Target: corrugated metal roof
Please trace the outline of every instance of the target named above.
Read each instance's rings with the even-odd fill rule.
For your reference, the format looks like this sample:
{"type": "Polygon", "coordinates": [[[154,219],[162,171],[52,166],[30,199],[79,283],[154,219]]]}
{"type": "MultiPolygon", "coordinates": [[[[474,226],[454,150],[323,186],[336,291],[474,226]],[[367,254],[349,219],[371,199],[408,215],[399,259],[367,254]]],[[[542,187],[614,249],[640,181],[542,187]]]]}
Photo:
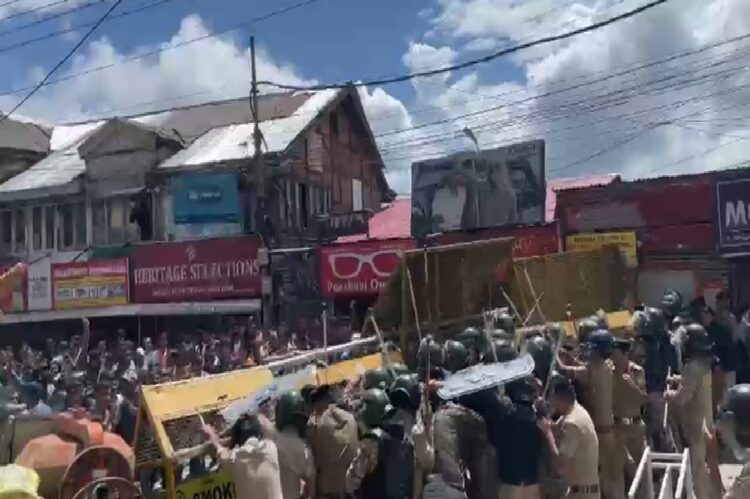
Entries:
{"type": "MultiPolygon", "coordinates": [[[[197,166],[251,158],[253,154],[252,140],[253,128],[252,122],[215,128],[197,139],[188,147],[164,161],[159,167],[163,169],[197,166]]],[[[311,94],[302,105],[297,108],[292,115],[288,117],[261,122],[260,127],[264,140],[264,152],[271,153],[284,151],[290,144],[307,126],[324,109],[339,95],[340,90],[323,90],[311,94]]]]}
{"type": "Polygon", "coordinates": [[[37,153],[43,153],[49,151],[49,144],[50,140],[48,136],[49,130],[24,118],[14,118],[4,119],[0,124],[0,149],[9,149],[23,151],[29,151],[37,153]]]}
{"type": "Polygon", "coordinates": [[[551,180],[547,180],[547,186],[545,210],[545,221],[550,222],[555,219],[555,215],[557,195],[557,191],[582,188],[605,185],[621,181],[620,174],[605,174],[603,175],[551,180]]]}
{"type": "Polygon", "coordinates": [[[411,237],[411,198],[401,198],[394,201],[388,206],[372,216],[369,222],[369,239],[367,234],[359,234],[339,237],[336,241],[338,243],[348,243],[368,240],[381,240],[405,238],[411,237]]]}

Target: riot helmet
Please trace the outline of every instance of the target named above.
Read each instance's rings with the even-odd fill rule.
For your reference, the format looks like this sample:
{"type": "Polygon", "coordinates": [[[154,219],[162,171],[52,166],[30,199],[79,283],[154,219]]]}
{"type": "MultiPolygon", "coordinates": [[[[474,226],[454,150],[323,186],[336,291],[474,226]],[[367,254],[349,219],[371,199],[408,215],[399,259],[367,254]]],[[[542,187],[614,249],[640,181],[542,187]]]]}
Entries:
{"type": "Polygon", "coordinates": [[[444,359],[444,353],[439,343],[438,344],[430,334],[421,340],[418,350],[418,359],[419,365],[426,368],[428,364],[434,367],[439,367],[443,365],[444,359]]]}
{"type": "Polygon", "coordinates": [[[391,409],[390,401],[386,393],[382,389],[376,388],[365,390],[362,396],[362,406],[359,415],[363,424],[369,427],[376,427],[382,425],[385,416],[391,409]]]}
{"type": "Polygon", "coordinates": [[[476,348],[477,345],[481,340],[482,335],[476,328],[472,327],[468,327],[463,331],[455,336],[455,340],[460,342],[469,349],[476,348]]]}
{"type": "Polygon", "coordinates": [[[634,333],[636,337],[641,338],[645,337],[650,336],[652,332],[650,327],[649,316],[645,310],[643,311],[638,310],[634,312],[631,321],[631,325],[634,333]]]}
{"type": "Polygon", "coordinates": [[[548,323],[546,326],[546,335],[548,339],[554,341],[558,341],[562,339],[565,335],[565,331],[563,327],[560,323],[554,322],[556,323],[548,323]]]}
{"type": "Polygon", "coordinates": [[[686,357],[690,359],[710,358],[713,354],[713,343],[711,339],[703,326],[696,323],[692,323],[685,327],[685,334],[683,344],[683,352],[686,357]]]}
{"type": "Polygon", "coordinates": [[[486,364],[490,364],[496,362],[507,362],[516,359],[518,355],[514,342],[506,340],[494,340],[491,347],[494,348],[494,354],[491,348],[483,354],[481,361],[486,364]]]}
{"type": "Polygon", "coordinates": [[[614,341],[613,335],[608,330],[598,329],[590,334],[588,338],[587,343],[591,351],[603,358],[608,358],[611,353],[614,341]]]}
{"type": "Polygon", "coordinates": [[[275,407],[275,424],[278,430],[282,430],[288,426],[293,426],[298,429],[302,425],[306,424],[305,402],[301,394],[295,391],[291,391],[282,394],[277,401],[275,407]]]}
{"type": "Polygon", "coordinates": [[[469,357],[468,349],[460,342],[453,340],[449,340],[445,342],[444,349],[444,355],[446,367],[450,372],[456,372],[465,368],[468,367],[469,357]]]}
{"type": "Polygon", "coordinates": [[[508,310],[502,310],[498,315],[495,322],[498,328],[503,330],[511,334],[515,334],[515,324],[513,316],[506,311],[508,310]]]}
{"type": "Polygon", "coordinates": [[[409,368],[405,364],[397,363],[390,366],[388,370],[389,374],[391,374],[392,378],[394,379],[401,375],[407,375],[412,374],[409,368]]]}
{"type": "Polygon", "coordinates": [[[364,372],[362,388],[366,390],[373,388],[385,389],[389,383],[389,376],[386,370],[380,368],[376,369],[370,369],[364,372]]]}
{"type": "Polygon", "coordinates": [[[750,384],[738,384],[729,389],[726,396],[719,419],[719,428],[723,438],[732,450],[738,460],[742,462],[750,460],[750,384]]]}
{"type": "Polygon", "coordinates": [[[514,334],[503,329],[495,329],[489,334],[493,340],[499,340],[514,341],[514,334]]]}
{"type": "Polygon", "coordinates": [[[528,339],[525,345],[526,352],[530,354],[534,360],[535,364],[534,371],[537,376],[543,380],[547,379],[548,373],[553,361],[553,350],[549,341],[539,335],[528,339]]]}
{"type": "Polygon", "coordinates": [[[414,414],[418,410],[421,403],[421,394],[419,382],[417,376],[413,374],[403,374],[398,376],[390,386],[389,395],[391,403],[394,407],[402,409],[414,414]]]}
{"type": "Polygon", "coordinates": [[[662,299],[660,308],[663,312],[663,314],[670,317],[674,317],[680,314],[684,307],[684,301],[682,295],[676,290],[671,289],[664,292],[662,299]]]}
{"type": "Polygon", "coordinates": [[[592,318],[587,318],[580,321],[578,325],[578,329],[577,334],[579,343],[586,343],[590,335],[594,332],[600,329],[599,325],[596,319],[592,318]]]}
{"type": "Polygon", "coordinates": [[[652,307],[648,307],[645,312],[646,312],[648,319],[648,324],[652,335],[655,336],[663,335],[666,331],[666,321],[664,316],[664,312],[660,309],[652,307]]]}

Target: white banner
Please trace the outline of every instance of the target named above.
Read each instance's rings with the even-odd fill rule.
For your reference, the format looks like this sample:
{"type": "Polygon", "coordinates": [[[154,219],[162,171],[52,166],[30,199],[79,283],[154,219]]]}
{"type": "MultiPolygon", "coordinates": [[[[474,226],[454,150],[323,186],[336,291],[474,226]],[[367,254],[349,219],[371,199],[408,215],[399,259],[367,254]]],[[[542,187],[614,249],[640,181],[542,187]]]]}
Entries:
{"type": "MultiPolygon", "coordinates": [[[[28,270],[27,305],[29,311],[43,311],[52,309],[51,279],[51,263],[66,263],[71,261],[79,255],[79,251],[74,252],[54,252],[47,256],[35,261],[32,257],[28,270]]],[[[76,261],[85,261],[88,259],[85,253],[78,257],[76,261]]]]}

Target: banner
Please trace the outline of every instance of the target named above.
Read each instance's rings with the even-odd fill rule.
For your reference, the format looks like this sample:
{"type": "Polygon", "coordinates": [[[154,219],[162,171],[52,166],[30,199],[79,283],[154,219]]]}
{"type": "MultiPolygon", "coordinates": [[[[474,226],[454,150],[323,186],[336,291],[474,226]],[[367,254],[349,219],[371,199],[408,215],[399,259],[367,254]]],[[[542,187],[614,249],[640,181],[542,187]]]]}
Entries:
{"type": "Polygon", "coordinates": [[[718,229],[718,247],[725,252],[743,252],[750,251],[750,179],[741,179],[721,182],[717,182],[716,186],[717,194],[717,208],[716,225],[718,229]]]}
{"type": "Polygon", "coordinates": [[[238,187],[238,179],[236,174],[184,174],[172,178],[173,215],[175,224],[240,223],[241,219],[241,205],[238,187]]]}
{"type": "Polygon", "coordinates": [[[342,296],[375,295],[382,290],[391,274],[398,268],[400,253],[405,250],[413,249],[416,245],[412,239],[400,239],[325,246],[320,247],[321,285],[321,295],[329,297],[342,296]]]}
{"type": "Polygon", "coordinates": [[[614,246],[618,247],[624,258],[628,268],[635,268],[638,266],[637,251],[637,238],[635,232],[613,232],[609,233],[591,233],[571,235],[566,237],[566,251],[583,251],[587,250],[600,249],[606,246],[614,246]]]}
{"type": "Polygon", "coordinates": [[[262,282],[258,251],[261,246],[260,237],[244,236],[180,242],[174,242],[134,245],[131,253],[134,280],[133,289],[135,302],[144,303],[150,302],[199,301],[226,298],[247,298],[260,296],[262,282]]]}
{"type": "Polygon", "coordinates": [[[437,239],[439,244],[450,244],[505,237],[514,237],[513,250],[513,259],[526,258],[560,252],[560,242],[559,231],[557,221],[549,224],[530,226],[487,229],[470,232],[462,231],[454,231],[441,234],[437,239]]]}
{"type": "Polygon", "coordinates": [[[80,251],[70,251],[68,252],[53,252],[49,255],[39,259],[33,259],[28,268],[27,302],[28,310],[33,311],[47,311],[52,309],[52,290],[51,265],[54,263],[63,263],[70,262],[75,259],[80,262],[89,260],[84,253],[83,256],[80,251]]]}
{"type": "Polygon", "coordinates": [[[545,179],[545,144],[541,139],[479,152],[467,151],[432,160],[414,163],[412,167],[412,207],[411,230],[414,237],[420,238],[430,234],[455,230],[484,228],[522,224],[539,223],[544,221],[546,196],[545,179]]]}
{"type": "Polygon", "coordinates": [[[52,285],[52,307],[57,310],[77,308],[86,308],[101,307],[128,304],[129,298],[128,260],[124,258],[119,259],[99,260],[84,262],[56,263],[51,265],[52,285]]]}

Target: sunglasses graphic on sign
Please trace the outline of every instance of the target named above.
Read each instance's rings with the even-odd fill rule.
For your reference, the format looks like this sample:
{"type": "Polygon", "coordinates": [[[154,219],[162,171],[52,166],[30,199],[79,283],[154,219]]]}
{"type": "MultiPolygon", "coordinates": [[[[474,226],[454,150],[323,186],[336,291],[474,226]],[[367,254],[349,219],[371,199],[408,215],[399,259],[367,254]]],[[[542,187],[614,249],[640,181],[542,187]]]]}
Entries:
{"type": "Polygon", "coordinates": [[[346,253],[328,255],[329,262],[333,275],[339,279],[348,279],[356,277],[363,270],[365,266],[369,266],[375,275],[379,277],[388,277],[398,268],[400,250],[394,249],[388,249],[366,254],[346,253]]]}

